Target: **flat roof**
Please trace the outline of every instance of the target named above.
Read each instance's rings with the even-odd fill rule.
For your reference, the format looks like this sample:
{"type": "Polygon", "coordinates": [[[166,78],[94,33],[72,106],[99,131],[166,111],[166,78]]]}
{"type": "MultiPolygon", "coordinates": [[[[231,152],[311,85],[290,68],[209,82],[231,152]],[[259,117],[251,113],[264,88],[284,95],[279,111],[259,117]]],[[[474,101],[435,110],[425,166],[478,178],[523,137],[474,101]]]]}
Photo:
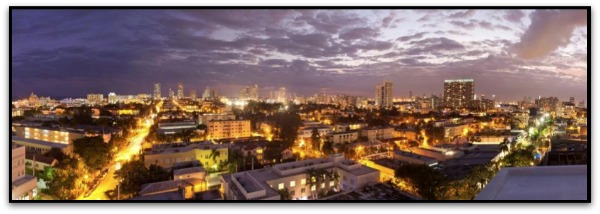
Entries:
{"type": "Polygon", "coordinates": [[[394,155],[399,155],[412,158],[419,159],[427,161],[437,161],[437,159],[421,155],[414,153],[404,151],[400,150],[395,150],[394,153],[394,155]]]}
{"type": "Polygon", "coordinates": [[[202,166],[198,166],[196,167],[192,167],[180,169],[175,169],[173,172],[174,176],[185,174],[196,173],[205,172],[205,171],[202,166]]]}
{"type": "Polygon", "coordinates": [[[587,200],[588,190],[587,169],[587,165],[570,165],[568,166],[552,166],[530,167],[511,167],[503,168],[476,197],[475,200],[587,200]]]}
{"type": "Polygon", "coordinates": [[[30,139],[16,136],[12,136],[12,141],[15,142],[21,142],[35,144],[46,146],[54,148],[60,148],[60,149],[68,147],[70,145],[66,144],[57,143],[46,141],[38,140],[34,139],[30,139]]]}
{"type": "Polygon", "coordinates": [[[180,186],[181,187],[189,186],[193,186],[202,184],[204,182],[202,179],[194,178],[185,178],[187,179],[175,180],[164,181],[160,182],[150,183],[142,185],[141,189],[139,193],[141,195],[151,195],[154,193],[161,192],[169,190],[178,190],[180,186]]]}

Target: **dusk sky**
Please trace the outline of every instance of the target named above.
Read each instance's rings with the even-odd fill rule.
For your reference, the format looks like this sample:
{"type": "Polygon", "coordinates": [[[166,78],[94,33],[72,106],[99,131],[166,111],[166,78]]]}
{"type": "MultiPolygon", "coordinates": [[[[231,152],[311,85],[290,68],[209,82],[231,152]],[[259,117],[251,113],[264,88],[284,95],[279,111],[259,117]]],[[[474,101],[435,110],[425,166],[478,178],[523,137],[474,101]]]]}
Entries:
{"type": "Polygon", "coordinates": [[[215,86],[220,95],[237,96],[243,85],[259,84],[262,96],[266,96],[269,89],[285,86],[289,92],[301,95],[312,95],[327,87],[327,94],[346,94],[374,97],[375,85],[385,80],[394,82],[394,97],[407,97],[410,90],[415,95],[442,94],[444,79],[471,78],[475,80],[476,94],[495,95],[499,100],[520,99],[526,96],[557,96],[563,100],[573,96],[579,101],[587,98],[587,16],[585,10],[535,11],[526,10],[14,10],[12,16],[12,98],[26,97],[32,92],[42,96],[83,97],[88,93],[110,93],[125,94],[152,93],[154,83],[161,83],[163,96],[170,87],[175,91],[177,82],[183,82],[187,96],[190,89],[196,89],[200,95],[206,86],[215,86]]]}

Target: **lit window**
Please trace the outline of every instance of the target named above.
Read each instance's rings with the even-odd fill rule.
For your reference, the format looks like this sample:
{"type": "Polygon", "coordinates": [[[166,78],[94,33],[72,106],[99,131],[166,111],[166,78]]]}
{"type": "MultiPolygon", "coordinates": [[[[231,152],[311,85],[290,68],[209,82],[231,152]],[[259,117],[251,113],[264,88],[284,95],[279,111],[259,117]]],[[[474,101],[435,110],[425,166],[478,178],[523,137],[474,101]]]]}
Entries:
{"type": "Polygon", "coordinates": [[[290,187],[295,187],[295,181],[291,181],[290,183],[290,187]]]}
{"type": "Polygon", "coordinates": [[[330,182],[329,186],[332,187],[334,186],[334,181],[330,181],[330,182]]]}
{"type": "Polygon", "coordinates": [[[321,188],[325,188],[325,183],[322,183],[321,186],[321,188]]]}
{"type": "Polygon", "coordinates": [[[279,191],[280,190],[284,188],[284,184],[282,183],[281,182],[278,186],[279,191]]]}
{"type": "Polygon", "coordinates": [[[306,179],[301,179],[301,185],[306,185],[306,179]]]}
{"type": "Polygon", "coordinates": [[[311,186],[311,191],[315,191],[316,190],[316,186],[311,186]]]}

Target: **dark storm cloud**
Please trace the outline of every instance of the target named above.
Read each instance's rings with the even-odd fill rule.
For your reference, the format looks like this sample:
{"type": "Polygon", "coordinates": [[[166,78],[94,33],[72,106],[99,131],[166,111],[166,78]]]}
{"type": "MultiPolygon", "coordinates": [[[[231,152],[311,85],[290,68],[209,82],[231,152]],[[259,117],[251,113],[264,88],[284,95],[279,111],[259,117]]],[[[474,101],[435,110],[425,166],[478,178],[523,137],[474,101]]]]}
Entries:
{"type": "Polygon", "coordinates": [[[569,40],[576,27],[582,27],[587,25],[587,12],[584,10],[563,10],[559,11],[555,10],[542,10],[540,11],[536,11],[531,14],[531,24],[521,38],[520,42],[513,46],[513,51],[520,57],[527,59],[537,58],[545,56],[559,47],[569,44],[569,40]]]}
{"type": "MultiPolygon", "coordinates": [[[[151,93],[153,83],[161,82],[164,94],[170,88],[175,89],[177,81],[184,83],[186,91],[190,89],[202,90],[207,86],[216,86],[222,95],[236,95],[244,85],[257,84],[262,88],[286,87],[291,92],[305,95],[314,93],[325,86],[335,92],[372,96],[374,85],[387,78],[395,83],[395,90],[422,90],[427,93],[438,93],[444,78],[474,78],[483,82],[506,78],[520,83],[524,79],[536,79],[532,83],[547,81],[564,83],[570,91],[576,91],[574,84],[585,82],[585,66],[572,61],[585,61],[588,54],[579,51],[568,57],[570,53],[550,54],[546,58],[526,61],[504,53],[518,41],[492,36],[482,37],[478,31],[484,29],[486,36],[509,30],[522,33],[509,27],[516,25],[493,18],[477,19],[486,14],[470,10],[385,11],[299,10],[154,10],[133,11],[129,10],[80,11],[72,10],[50,11],[31,10],[13,13],[12,87],[16,97],[28,95],[32,91],[49,93],[56,96],[83,96],[87,93],[107,93],[113,91],[119,94],[151,93]],[[420,30],[422,24],[436,29],[420,30]],[[418,19],[419,23],[403,21],[418,19]]],[[[540,37],[537,32],[549,27],[534,27],[541,24],[534,20],[523,37],[540,37]]],[[[509,12],[504,13],[505,20],[520,21],[529,19],[509,12]]],[[[479,89],[484,92],[493,91],[493,87],[482,85],[479,89]]],[[[585,43],[586,38],[579,35],[573,42],[585,43]]],[[[538,91],[536,87],[546,89],[544,85],[522,86],[538,91]]],[[[521,39],[521,43],[531,44],[530,39],[521,39]]],[[[513,88],[501,86],[508,91],[513,88]]]]}

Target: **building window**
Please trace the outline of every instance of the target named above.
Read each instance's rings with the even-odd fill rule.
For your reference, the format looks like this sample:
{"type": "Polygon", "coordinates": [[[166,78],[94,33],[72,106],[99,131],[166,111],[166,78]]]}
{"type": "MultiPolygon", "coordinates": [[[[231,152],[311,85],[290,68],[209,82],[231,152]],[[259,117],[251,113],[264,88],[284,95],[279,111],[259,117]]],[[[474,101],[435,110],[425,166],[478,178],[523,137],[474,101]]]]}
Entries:
{"type": "Polygon", "coordinates": [[[305,193],[305,188],[301,188],[301,193],[305,193]]]}
{"type": "Polygon", "coordinates": [[[284,188],[284,184],[282,183],[281,182],[278,186],[279,191],[280,190],[284,188]]]}
{"type": "Polygon", "coordinates": [[[330,181],[329,186],[332,187],[334,186],[334,181],[330,181]]]}
{"type": "Polygon", "coordinates": [[[295,181],[291,181],[290,183],[290,187],[295,187],[295,181]]]}
{"type": "Polygon", "coordinates": [[[311,191],[315,191],[316,190],[316,186],[311,186],[311,191]]]}
{"type": "Polygon", "coordinates": [[[301,179],[301,185],[306,185],[306,179],[301,179]]]}
{"type": "Polygon", "coordinates": [[[321,183],[321,188],[325,188],[325,183],[321,183]]]}

